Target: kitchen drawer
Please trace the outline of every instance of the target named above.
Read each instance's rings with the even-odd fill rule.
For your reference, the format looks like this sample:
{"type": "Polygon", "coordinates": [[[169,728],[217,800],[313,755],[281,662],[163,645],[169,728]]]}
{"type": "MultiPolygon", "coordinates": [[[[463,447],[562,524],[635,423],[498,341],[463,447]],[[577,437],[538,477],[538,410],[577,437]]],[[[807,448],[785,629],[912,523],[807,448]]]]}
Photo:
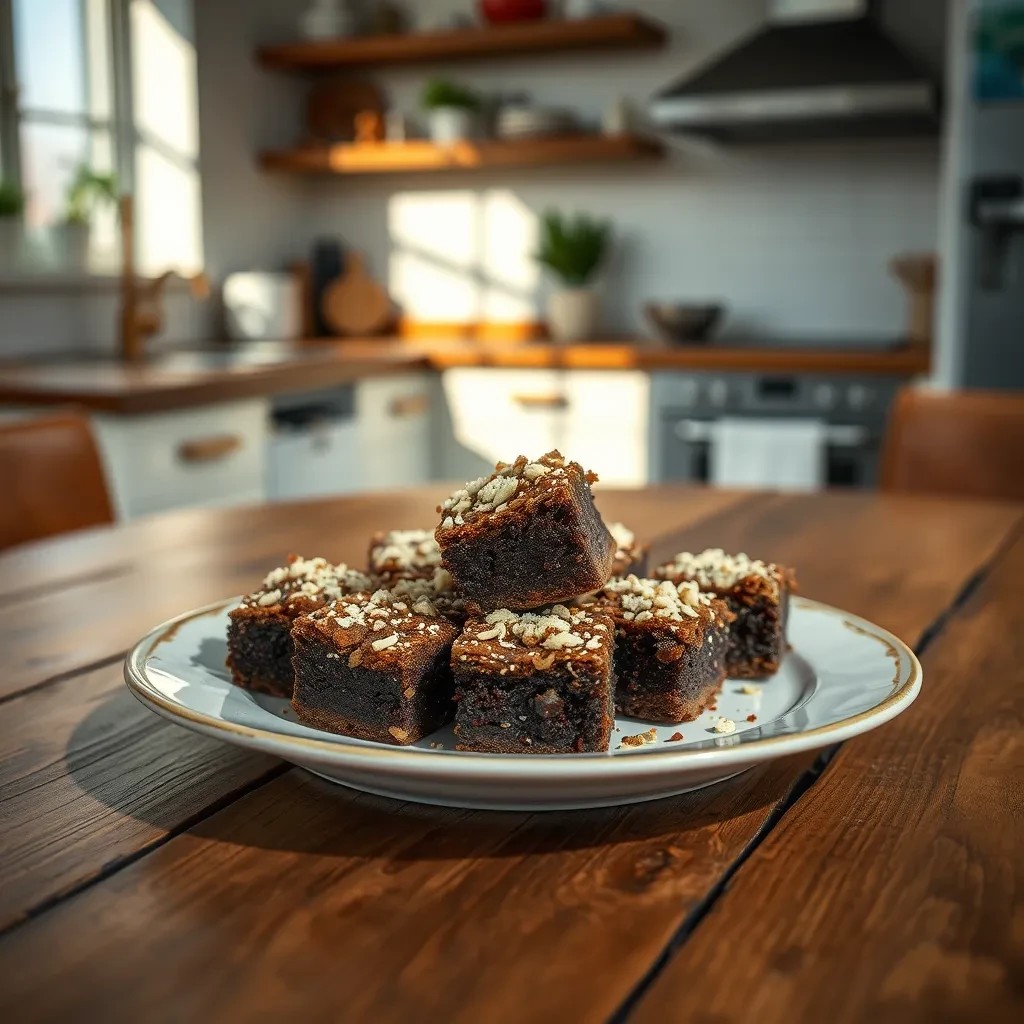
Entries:
{"type": "Polygon", "coordinates": [[[179,507],[252,503],[265,499],[265,459],[268,407],[262,399],[177,412],[144,416],[94,416],[93,421],[114,492],[115,501],[122,516],[131,517],[179,507]]]}

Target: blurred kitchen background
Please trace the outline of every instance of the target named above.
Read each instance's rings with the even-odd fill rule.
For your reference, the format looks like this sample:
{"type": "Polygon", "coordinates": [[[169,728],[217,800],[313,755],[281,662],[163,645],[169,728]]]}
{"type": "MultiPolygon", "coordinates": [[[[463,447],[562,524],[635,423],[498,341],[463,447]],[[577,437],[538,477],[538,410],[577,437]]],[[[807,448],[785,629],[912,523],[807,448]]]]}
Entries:
{"type": "Polygon", "coordinates": [[[71,406],[89,419],[117,516],[131,517],[183,506],[271,501],[471,478],[499,459],[560,448],[616,485],[678,481],[788,489],[877,486],[890,406],[901,387],[1021,389],[1024,376],[1024,1],[938,0],[295,0],[0,0],[0,413],[8,423],[71,406]]]}

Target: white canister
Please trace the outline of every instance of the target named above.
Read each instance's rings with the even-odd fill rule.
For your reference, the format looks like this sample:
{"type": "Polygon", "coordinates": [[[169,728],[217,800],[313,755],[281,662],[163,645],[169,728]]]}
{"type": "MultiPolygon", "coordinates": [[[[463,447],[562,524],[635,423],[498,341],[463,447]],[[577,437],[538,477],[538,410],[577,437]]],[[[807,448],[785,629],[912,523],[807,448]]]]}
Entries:
{"type": "Polygon", "coordinates": [[[439,145],[444,145],[472,139],[475,135],[476,123],[476,111],[463,107],[438,107],[429,112],[429,128],[432,141],[439,145]]]}

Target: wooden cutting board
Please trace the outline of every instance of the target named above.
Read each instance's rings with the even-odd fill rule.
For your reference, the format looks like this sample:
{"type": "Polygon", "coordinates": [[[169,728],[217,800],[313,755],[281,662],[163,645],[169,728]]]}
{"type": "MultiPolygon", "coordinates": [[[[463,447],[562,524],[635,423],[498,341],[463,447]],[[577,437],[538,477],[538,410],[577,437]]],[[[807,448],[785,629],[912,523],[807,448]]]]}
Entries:
{"type": "Polygon", "coordinates": [[[361,253],[350,251],[346,253],[344,271],[324,291],[322,299],[322,313],[324,321],[332,331],[340,335],[370,335],[384,332],[390,325],[393,318],[391,300],[386,290],[367,273],[361,253]]]}

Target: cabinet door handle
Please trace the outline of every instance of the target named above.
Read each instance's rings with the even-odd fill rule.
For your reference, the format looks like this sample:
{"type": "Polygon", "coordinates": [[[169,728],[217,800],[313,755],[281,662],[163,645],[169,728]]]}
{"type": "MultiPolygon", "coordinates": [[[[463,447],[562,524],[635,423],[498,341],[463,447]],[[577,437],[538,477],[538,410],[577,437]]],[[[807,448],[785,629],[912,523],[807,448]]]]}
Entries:
{"type": "Polygon", "coordinates": [[[211,462],[221,460],[242,447],[243,443],[242,437],[238,435],[216,435],[208,437],[184,441],[179,444],[177,452],[180,461],[190,463],[211,462]]]}
{"type": "Polygon", "coordinates": [[[566,396],[556,393],[521,393],[512,395],[512,401],[526,409],[564,409],[568,407],[569,402],[566,396]]]}
{"type": "Polygon", "coordinates": [[[412,394],[414,395],[399,396],[391,400],[389,408],[389,415],[394,418],[407,418],[428,413],[430,406],[430,400],[428,395],[422,394],[412,394]]]}

